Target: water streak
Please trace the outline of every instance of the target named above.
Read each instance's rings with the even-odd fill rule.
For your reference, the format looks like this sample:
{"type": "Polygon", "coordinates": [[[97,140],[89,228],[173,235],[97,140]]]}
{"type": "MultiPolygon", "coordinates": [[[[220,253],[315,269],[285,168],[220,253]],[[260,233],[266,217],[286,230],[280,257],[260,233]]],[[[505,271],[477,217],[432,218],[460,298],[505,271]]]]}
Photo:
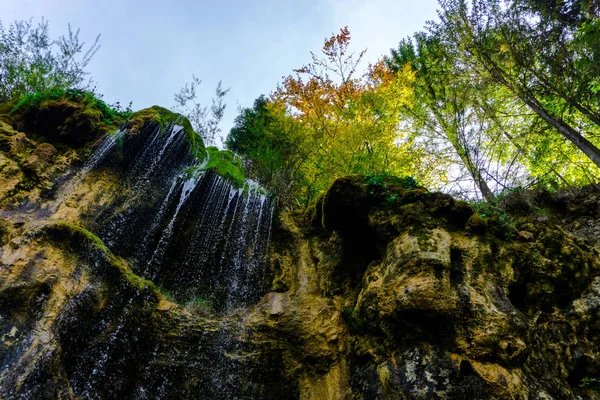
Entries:
{"type": "Polygon", "coordinates": [[[117,203],[100,215],[97,230],[101,237],[113,252],[133,261],[134,272],[154,281],[183,301],[199,296],[211,300],[218,309],[228,309],[255,301],[265,292],[266,262],[273,207],[271,199],[261,192],[257,182],[247,181],[245,188],[236,188],[213,171],[200,171],[209,162],[208,155],[201,164],[193,155],[185,132],[181,126],[173,125],[164,130],[150,126],[138,135],[124,136],[124,132],[106,139],[97,149],[85,168],[89,171],[103,164],[118,163],[123,171],[123,193],[117,203]],[[111,156],[116,157],[115,144],[122,140],[121,156],[111,160],[111,156]]]}

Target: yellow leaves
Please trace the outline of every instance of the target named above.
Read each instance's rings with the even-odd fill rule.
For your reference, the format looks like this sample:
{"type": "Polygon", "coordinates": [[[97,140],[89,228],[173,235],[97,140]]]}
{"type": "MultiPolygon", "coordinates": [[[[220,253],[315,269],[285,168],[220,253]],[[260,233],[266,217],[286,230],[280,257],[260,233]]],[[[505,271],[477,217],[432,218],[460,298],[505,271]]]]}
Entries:
{"type": "Polygon", "coordinates": [[[346,54],[351,36],[348,29],[343,27],[338,35],[334,35],[325,41],[321,59],[314,55],[312,63],[294,71],[295,75],[287,76],[272,96],[273,107],[285,107],[289,115],[304,125],[307,142],[313,149],[310,159],[304,166],[304,174],[310,181],[310,187],[324,189],[338,176],[355,173],[391,173],[416,175],[412,168],[418,169],[419,159],[424,156],[415,145],[398,130],[401,107],[411,106],[415,72],[408,64],[397,71],[391,70],[383,60],[368,66],[362,74],[357,73],[362,51],[357,60],[346,54]]]}

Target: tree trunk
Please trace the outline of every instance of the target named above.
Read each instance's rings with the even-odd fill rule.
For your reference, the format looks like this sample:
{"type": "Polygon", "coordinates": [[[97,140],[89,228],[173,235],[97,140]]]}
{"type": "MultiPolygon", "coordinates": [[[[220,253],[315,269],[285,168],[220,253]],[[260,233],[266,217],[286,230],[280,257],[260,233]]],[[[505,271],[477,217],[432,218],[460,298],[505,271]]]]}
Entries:
{"type": "Polygon", "coordinates": [[[473,162],[468,154],[466,154],[466,149],[456,147],[463,147],[459,145],[461,144],[452,143],[460,157],[473,179],[476,185],[482,194],[485,200],[489,202],[495,199],[495,197],[482,175],[481,170],[473,162]]]}
{"type": "Polygon", "coordinates": [[[587,139],[574,129],[559,118],[555,118],[551,116],[540,106],[531,100],[525,100],[526,104],[543,119],[554,127],[566,138],[579,148],[586,156],[600,168],[600,149],[599,149],[587,139]]]}
{"type": "Polygon", "coordinates": [[[548,114],[538,102],[537,99],[533,98],[522,91],[514,87],[502,74],[498,68],[494,64],[491,70],[493,76],[502,84],[515,94],[543,119],[558,130],[564,137],[570,141],[588,157],[593,162],[600,168],[600,150],[593,144],[573,128],[559,118],[555,118],[548,114]]]}

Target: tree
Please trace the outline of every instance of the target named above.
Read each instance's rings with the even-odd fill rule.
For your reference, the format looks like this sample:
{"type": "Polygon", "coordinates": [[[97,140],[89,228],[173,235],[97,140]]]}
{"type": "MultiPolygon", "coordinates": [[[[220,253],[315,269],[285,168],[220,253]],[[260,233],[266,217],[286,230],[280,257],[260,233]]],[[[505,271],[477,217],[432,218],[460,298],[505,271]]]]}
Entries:
{"type": "MultiPolygon", "coordinates": [[[[393,50],[388,62],[394,70],[409,66],[414,69],[416,74],[413,102],[412,106],[403,108],[403,113],[412,124],[413,130],[426,137],[432,134],[442,138],[449,143],[481,193],[486,200],[493,201],[494,195],[487,182],[488,174],[481,164],[486,161],[481,155],[481,139],[485,136],[481,128],[488,127],[481,118],[475,99],[477,88],[473,79],[457,62],[450,46],[443,43],[435,34],[421,32],[414,35],[414,43],[409,40],[401,41],[398,50],[393,50]]],[[[435,153],[441,154],[439,141],[433,145],[435,153]]]]}
{"type": "Polygon", "coordinates": [[[221,132],[219,124],[223,117],[226,106],[224,99],[230,89],[222,89],[222,81],[219,81],[215,90],[215,97],[212,98],[212,103],[210,107],[204,106],[197,102],[197,88],[201,85],[202,81],[193,74],[191,82],[185,84],[175,96],[176,105],[179,111],[189,119],[194,129],[203,139],[206,146],[216,145],[216,136],[221,132]]]}
{"type": "Polygon", "coordinates": [[[252,108],[241,109],[227,138],[226,144],[227,148],[236,152],[244,158],[247,173],[250,178],[255,179],[264,187],[274,192],[279,199],[281,205],[289,206],[293,205],[294,199],[306,197],[303,191],[305,180],[302,167],[312,153],[311,147],[304,144],[307,138],[304,126],[296,119],[288,115],[282,103],[274,103],[262,95],[256,99],[252,108]]]}
{"type": "Polygon", "coordinates": [[[408,67],[393,72],[382,60],[360,72],[360,64],[365,51],[356,54],[349,52],[350,34],[348,28],[342,28],[339,34],[327,38],[319,56],[311,52],[312,62],[286,77],[273,96],[274,103],[284,103],[288,112],[306,127],[307,144],[312,150],[311,156],[304,164],[305,176],[309,179],[307,192],[315,194],[327,188],[333,179],[348,174],[390,173],[401,175],[415,174],[422,182],[427,180],[430,172],[419,167],[422,163],[423,154],[418,143],[408,141],[399,128],[399,109],[410,102],[413,73],[408,67]]]}
{"type": "MultiPolygon", "coordinates": [[[[462,57],[471,67],[488,76],[504,87],[525,104],[541,119],[574,145],[596,166],[600,166],[600,149],[596,146],[600,119],[598,115],[598,96],[590,96],[590,88],[594,87],[597,76],[592,67],[598,54],[597,42],[594,48],[589,39],[589,35],[577,30],[584,27],[570,22],[564,24],[562,18],[546,18],[533,7],[526,7],[527,2],[512,1],[504,3],[499,0],[474,0],[470,9],[465,0],[447,0],[441,2],[442,10],[441,17],[445,35],[460,44],[462,57]],[[575,31],[572,26],[579,26],[575,31]]],[[[587,19],[589,23],[596,24],[593,20],[587,19]]]]}
{"type": "Polygon", "coordinates": [[[86,90],[90,88],[91,82],[85,69],[100,47],[98,43],[101,35],[98,35],[92,45],[86,48],[84,43],[79,40],[79,29],[74,32],[69,24],[68,33],[53,41],[49,36],[49,22],[43,19],[35,27],[31,21],[16,21],[10,24],[6,30],[0,21],[0,102],[7,101],[20,98],[26,94],[44,91],[51,89],[64,89],[73,88],[86,90]]]}

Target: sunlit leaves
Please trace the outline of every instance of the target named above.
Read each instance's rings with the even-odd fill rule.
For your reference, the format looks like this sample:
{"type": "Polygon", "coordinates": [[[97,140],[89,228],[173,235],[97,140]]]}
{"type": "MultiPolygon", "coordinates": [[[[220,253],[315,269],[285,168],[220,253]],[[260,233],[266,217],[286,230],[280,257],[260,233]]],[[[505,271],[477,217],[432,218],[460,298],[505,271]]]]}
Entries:
{"type": "MultiPolygon", "coordinates": [[[[509,95],[489,109],[495,109],[494,125],[508,138],[516,156],[527,169],[534,182],[542,177],[553,176],[561,185],[574,183],[579,178],[579,184],[594,182],[598,177],[598,167],[589,168],[594,164],[600,165],[598,133],[600,126],[600,97],[591,92],[598,75],[599,42],[592,39],[599,32],[594,28],[596,21],[585,13],[581,13],[549,3],[532,0],[475,0],[471,2],[460,0],[443,0],[440,29],[450,43],[456,43],[460,63],[466,65],[478,76],[503,88],[509,95]],[[529,108],[529,113],[517,112],[521,117],[513,118],[514,110],[524,107],[529,108]],[[508,132],[501,127],[509,127],[508,132]]],[[[572,2],[579,7],[583,2],[572,2]]]]}
{"type": "Polygon", "coordinates": [[[313,183],[317,191],[325,189],[333,179],[346,174],[359,173],[363,174],[384,172],[402,175],[415,174],[422,181],[428,181],[428,171],[414,167],[424,155],[417,142],[411,141],[400,128],[400,109],[411,105],[414,72],[408,67],[393,71],[381,60],[362,69],[360,63],[365,51],[355,54],[350,51],[350,32],[344,27],[340,33],[327,38],[320,55],[312,54],[312,63],[293,71],[296,73],[285,78],[273,97],[287,105],[290,114],[307,126],[308,141],[315,152],[306,163],[307,177],[314,177],[313,183]]]}

